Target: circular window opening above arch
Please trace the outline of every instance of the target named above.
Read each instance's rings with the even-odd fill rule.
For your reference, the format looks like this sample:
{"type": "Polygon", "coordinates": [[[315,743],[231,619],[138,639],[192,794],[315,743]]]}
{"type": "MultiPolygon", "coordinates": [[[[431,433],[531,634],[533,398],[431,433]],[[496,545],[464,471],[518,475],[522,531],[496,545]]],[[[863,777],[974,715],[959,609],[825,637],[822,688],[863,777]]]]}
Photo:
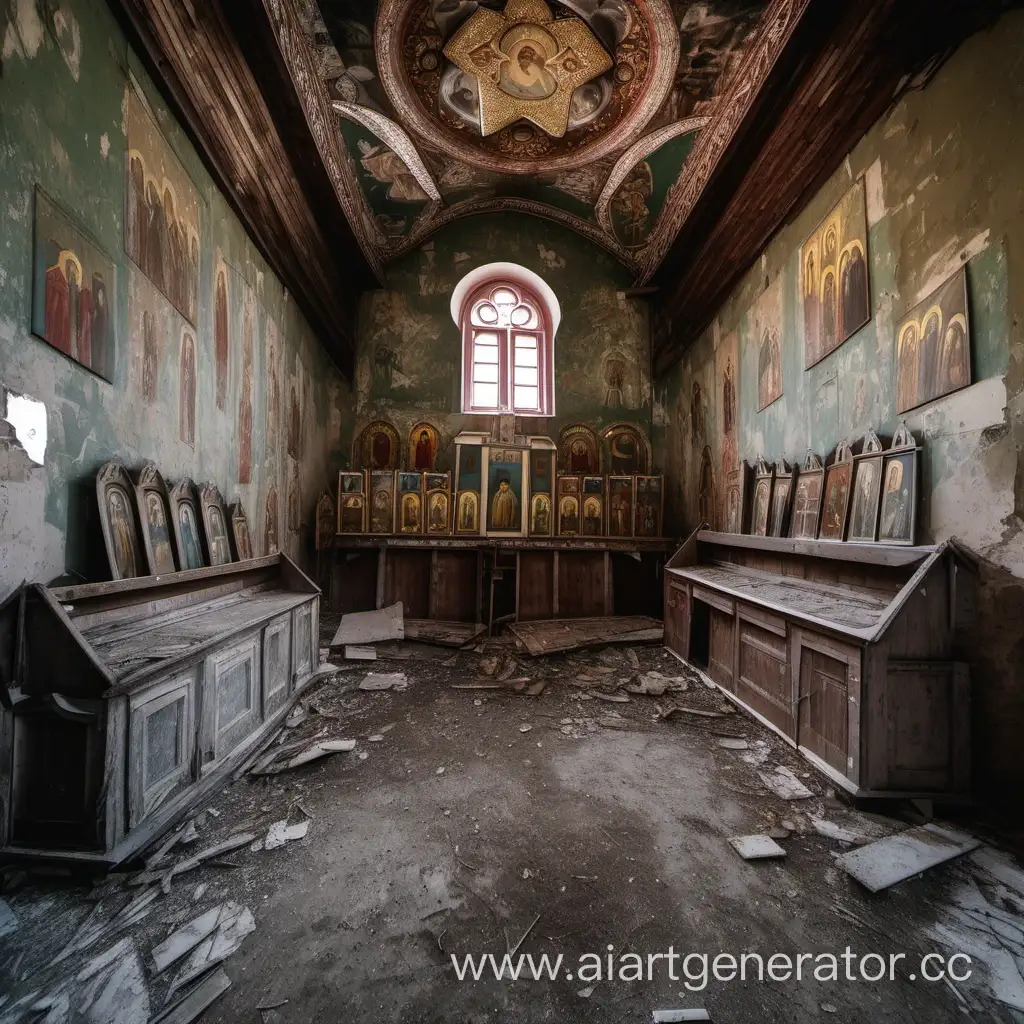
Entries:
{"type": "Polygon", "coordinates": [[[555,336],[562,314],[555,294],[540,276],[516,264],[496,263],[480,267],[465,276],[452,293],[451,313],[462,334],[463,368],[462,411],[468,413],[513,414],[531,416],[549,416],[554,414],[553,357],[555,336]]]}

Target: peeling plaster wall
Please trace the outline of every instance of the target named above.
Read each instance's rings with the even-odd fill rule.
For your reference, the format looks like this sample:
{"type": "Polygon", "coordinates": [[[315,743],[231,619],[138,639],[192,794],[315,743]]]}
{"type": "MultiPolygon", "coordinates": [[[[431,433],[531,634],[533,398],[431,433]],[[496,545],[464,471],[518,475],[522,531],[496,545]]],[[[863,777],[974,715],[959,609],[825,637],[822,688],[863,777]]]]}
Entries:
{"type": "Polygon", "coordinates": [[[550,222],[511,213],[473,217],[451,225],[388,270],[389,289],[366,293],[361,306],[357,363],[357,430],[378,417],[394,422],[405,446],[411,427],[420,420],[432,421],[442,434],[439,469],[454,469],[453,436],[463,429],[490,429],[492,418],[461,414],[461,335],[450,314],[450,297],[457,283],[475,267],[498,261],[517,263],[537,273],[552,287],[562,309],[562,321],[555,340],[555,416],[547,419],[519,419],[517,430],[556,437],[564,425],[582,420],[596,430],[621,420],[636,423],[650,436],[651,411],[649,303],[623,294],[632,277],[614,258],[572,232],[550,222]],[[624,367],[621,402],[608,392],[607,364],[615,359],[624,367]]]}
{"type": "Polygon", "coordinates": [[[261,258],[154,89],[103,0],[64,0],[43,6],[28,0],[0,0],[0,386],[41,399],[47,407],[49,440],[44,467],[23,468],[9,441],[0,438],[0,600],[23,579],[46,581],[66,572],[96,579],[94,473],[101,464],[116,454],[132,469],[152,458],[170,484],[187,474],[197,482],[215,481],[227,502],[242,498],[256,553],[266,551],[267,495],[275,485],[278,493],[278,542],[281,549],[302,560],[310,546],[316,498],[350,447],[353,412],[348,390],[295,304],[261,258]],[[130,73],[139,82],[165,137],[197,189],[200,209],[199,315],[195,331],[197,375],[195,448],[179,439],[179,358],[183,320],[125,255],[124,240],[126,115],[130,73]],[[30,333],[32,293],[33,189],[40,185],[76,224],[102,247],[115,264],[114,304],[115,368],[112,384],[100,379],[30,333]],[[230,332],[226,402],[218,409],[215,397],[213,283],[217,253],[227,266],[230,332]],[[242,325],[246,312],[252,327],[252,470],[250,482],[239,484],[239,409],[244,378],[242,325]],[[156,392],[147,403],[141,388],[141,305],[146,303],[158,317],[156,392]],[[299,402],[300,456],[288,452],[287,429],[293,385],[299,402]],[[275,375],[281,400],[275,409],[270,399],[275,375]]]}
{"type": "MultiPolygon", "coordinates": [[[[1024,764],[1016,748],[1024,727],[1024,544],[1021,533],[1024,504],[1024,338],[1022,334],[1024,222],[1020,177],[1024,151],[1024,13],[1015,12],[964,43],[923,90],[907,94],[863,138],[831,180],[775,238],[683,360],[655,385],[656,442],[669,478],[667,514],[671,528],[683,535],[697,523],[700,448],[694,444],[691,405],[693,383],[698,381],[709,406],[703,423],[720,423],[721,391],[715,376],[715,351],[734,330],[739,334],[739,458],[801,460],[808,446],[824,456],[843,438],[858,439],[869,429],[891,436],[899,421],[895,404],[894,329],[901,316],[966,261],[968,269],[974,385],[911,412],[906,421],[924,446],[918,540],[925,544],[956,535],[985,560],[981,601],[982,621],[971,650],[978,784],[1007,794],[1024,782],[1024,764]],[[799,303],[799,247],[861,174],[867,185],[872,321],[810,371],[803,367],[803,324],[799,303]],[[750,310],[761,293],[780,278],[783,297],[782,399],[758,413],[756,339],[752,336],[750,310]]],[[[708,430],[718,480],[722,456],[720,435],[708,430]]]]}

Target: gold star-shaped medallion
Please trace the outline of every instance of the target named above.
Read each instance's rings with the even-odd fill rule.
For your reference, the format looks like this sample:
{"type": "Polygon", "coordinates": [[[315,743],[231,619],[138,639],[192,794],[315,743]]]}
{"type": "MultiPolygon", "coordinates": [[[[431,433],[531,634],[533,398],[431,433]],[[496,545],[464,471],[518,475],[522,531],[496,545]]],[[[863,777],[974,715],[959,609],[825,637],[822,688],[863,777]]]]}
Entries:
{"type": "Polygon", "coordinates": [[[555,20],[545,0],[509,0],[502,14],[480,7],[458,30],[444,49],[445,55],[464,72],[477,78],[480,94],[480,131],[485,137],[520,119],[529,119],[552,137],[561,137],[567,129],[573,90],[610,69],[613,61],[583,20],[576,17],[555,20]]]}

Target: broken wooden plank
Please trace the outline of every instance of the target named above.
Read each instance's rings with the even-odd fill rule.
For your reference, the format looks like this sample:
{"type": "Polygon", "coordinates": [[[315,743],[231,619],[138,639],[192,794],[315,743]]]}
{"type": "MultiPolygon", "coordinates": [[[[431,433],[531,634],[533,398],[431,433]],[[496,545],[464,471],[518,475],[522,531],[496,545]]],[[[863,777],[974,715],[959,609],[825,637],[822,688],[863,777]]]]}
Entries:
{"type": "Polygon", "coordinates": [[[222,967],[206,977],[200,984],[180,1000],[165,1010],[157,1017],[153,1019],[152,1024],[189,1024],[201,1016],[206,1009],[230,987],[231,983],[222,967]]]}
{"type": "Polygon", "coordinates": [[[353,645],[346,645],[344,648],[344,655],[347,660],[366,660],[373,661],[377,660],[377,652],[373,647],[353,645]]]}
{"type": "Polygon", "coordinates": [[[350,613],[343,616],[334,637],[331,642],[332,647],[363,644],[386,640],[401,640],[406,636],[402,601],[376,611],[350,613]]]}
{"type": "Polygon", "coordinates": [[[531,656],[536,656],[594,646],[628,643],[661,642],[664,632],[662,621],[646,616],[609,616],[589,618],[544,620],[516,623],[508,628],[531,656]]]}
{"type": "Polygon", "coordinates": [[[447,647],[462,647],[473,644],[481,637],[486,634],[487,628],[485,624],[425,619],[405,619],[405,639],[447,647]]]}
{"type": "Polygon", "coordinates": [[[839,856],[836,861],[845,871],[871,892],[877,892],[938,865],[981,847],[981,841],[968,834],[934,824],[927,824],[875,842],[839,856]]]}

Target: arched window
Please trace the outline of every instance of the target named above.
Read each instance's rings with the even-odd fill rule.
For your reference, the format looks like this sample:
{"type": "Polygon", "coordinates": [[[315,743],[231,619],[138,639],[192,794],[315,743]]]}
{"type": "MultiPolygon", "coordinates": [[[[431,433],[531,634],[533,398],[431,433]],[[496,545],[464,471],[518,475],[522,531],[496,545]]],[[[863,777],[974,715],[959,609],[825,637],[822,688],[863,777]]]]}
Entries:
{"type": "Polygon", "coordinates": [[[553,325],[547,304],[529,287],[511,278],[492,279],[471,290],[462,304],[460,318],[463,346],[463,411],[469,413],[510,413],[539,416],[552,415],[554,411],[552,360],[553,325]]]}

